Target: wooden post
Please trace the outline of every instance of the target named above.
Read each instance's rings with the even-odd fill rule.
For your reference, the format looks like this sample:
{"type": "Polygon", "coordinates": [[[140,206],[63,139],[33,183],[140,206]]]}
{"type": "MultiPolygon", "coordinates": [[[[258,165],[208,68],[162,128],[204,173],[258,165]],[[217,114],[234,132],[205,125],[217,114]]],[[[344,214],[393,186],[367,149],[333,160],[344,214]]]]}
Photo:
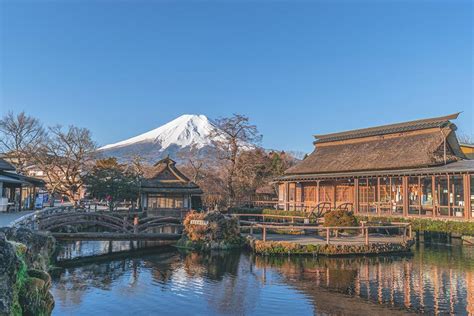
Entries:
{"type": "Polygon", "coordinates": [[[409,229],[409,237],[411,240],[413,235],[412,234],[412,226],[410,223],[408,227],[409,229]]]}
{"type": "Polygon", "coordinates": [[[253,236],[253,224],[251,224],[250,229],[250,236],[253,236]]]}
{"type": "Polygon", "coordinates": [[[338,237],[338,229],[335,229],[335,237],[338,237]]]}
{"type": "Polygon", "coordinates": [[[285,193],[284,206],[284,210],[287,211],[289,210],[289,183],[287,182],[285,182],[285,193]]]}
{"type": "Polygon", "coordinates": [[[405,242],[406,238],[406,225],[403,230],[403,242],[405,242]]]}
{"type": "Polygon", "coordinates": [[[267,227],[263,226],[263,230],[262,239],[264,243],[266,240],[266,228],[267,227]]]}
{"type": "Polygon", "coordinates": [[[406,217],[408,216],[409,199],[408,194],[408,178],[407,176],[403,176],[402,180],[402,184],[403,202],[403,216],[406,217]]]}
{"type": "Polygon", "coordinates": [[[365,233],[365,221],[361,221],[361,231],[363,237],[365,233]]]}
{"type": "Polygon", "coordinates": [[[127,218],[125,215],[123,218],[123,228],[125,232],[127,229],[127,218]]]}
{"type": "Polygon", "coordinates": [[[376,200],[377,213],[380,217],[381,214],[380,201],[380,195],[381,197],[380,190],[380,177],[377,177],[377,202],[376,200]]]}
{"type": "Polygon", "coordinates": [[[326,228],[326,244],[329,245],[330,241],[330,233],[329,228],[326,228]]]}
{"type": "Polygon", "coordinates": [[[359,213],[359,179],[355,178],[357,179],[354,179],[354,213],[359,213]]]}
{"type": "Polygon", "coordinates": [[[470,176],[469,174],[465,174],[463,175],[464,193],[464,211],[465,217],[468,221],[471,218],[472,214],[471,203],[470,198],[471,194],[470,189],[470,176]]]}
{"type": "Polygon", "coordinates": [[[133,227],[134,233],[136,233],[138,232],[138,218],[136,215],[134,218],[134,223],[133,221],[134,229],[133,227]]]}
{"type": "Polygon", "coordinates": [[[366,228],[365,237],[365,244],[368,245],[369,245],[369,235],[368,228],[366,228]]]}

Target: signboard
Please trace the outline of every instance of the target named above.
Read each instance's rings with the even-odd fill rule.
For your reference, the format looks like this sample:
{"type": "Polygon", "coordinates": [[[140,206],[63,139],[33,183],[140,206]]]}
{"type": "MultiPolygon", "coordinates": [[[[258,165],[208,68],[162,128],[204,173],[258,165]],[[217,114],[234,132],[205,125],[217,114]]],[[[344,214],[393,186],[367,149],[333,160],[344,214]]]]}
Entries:
{"type": "Polygon", "coordinates": [[[43,194],[38,194],[35,200],[35,209],[42,209],[43,207],[43,194]]]}
{"type": "Polygon", "coordinates": [[[190,223],[192,225],[206,226],[210,223],[208,221],[202,220],[191,220],[190,223]]]}

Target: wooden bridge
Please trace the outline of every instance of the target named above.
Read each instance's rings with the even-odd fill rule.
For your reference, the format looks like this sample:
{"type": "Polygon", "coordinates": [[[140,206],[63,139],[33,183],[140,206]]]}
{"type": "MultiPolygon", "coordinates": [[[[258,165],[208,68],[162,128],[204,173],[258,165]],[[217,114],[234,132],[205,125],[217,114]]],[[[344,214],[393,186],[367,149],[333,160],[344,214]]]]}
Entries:
{"type": "Polygon", "coordinates": [[[143,214],[131,214],[120,212],[104,212],[90,211],[83,209],[75,209],[71,207],[61,207],[57,208],[50,208],[29,214],[13,222],[11,226],[24,227],[35,230],[50,231],[57,239],[78,240],[134,240],[157,241],[168,241],[177,240],[181,237],[182,229],[182,225],[180,219],[172,217],[144,217],[143,214]],[[87,231],[92,228],[96,231],[87,231]]]}

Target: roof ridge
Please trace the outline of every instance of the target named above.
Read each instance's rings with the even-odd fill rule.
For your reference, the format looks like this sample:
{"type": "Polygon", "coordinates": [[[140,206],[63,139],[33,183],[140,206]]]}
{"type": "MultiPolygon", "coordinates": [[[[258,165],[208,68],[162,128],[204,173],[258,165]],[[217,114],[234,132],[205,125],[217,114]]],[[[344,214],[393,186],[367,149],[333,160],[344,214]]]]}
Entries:
{"type": "Polygon", "coordinates": [[[457,118],[461,112],[456,113],[444,116],[417,120],[377,126],[340,132],[325,134],[313,135],[316,139],[314,143],[331,142],[329,141],[341,140],[385,134],[408,131],[431,128],[434,127],[440,127],[451,120],[457,118]]]}

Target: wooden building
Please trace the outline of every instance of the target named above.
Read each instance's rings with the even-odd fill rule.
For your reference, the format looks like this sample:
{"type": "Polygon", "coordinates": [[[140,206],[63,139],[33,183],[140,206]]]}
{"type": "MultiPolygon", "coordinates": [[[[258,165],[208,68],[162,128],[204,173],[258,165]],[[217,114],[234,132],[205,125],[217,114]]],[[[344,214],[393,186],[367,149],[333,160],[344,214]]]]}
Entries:
{"type": "Polygon", "coordinates": [[[468,159],[461,149],[455,133],[457,127],[450,121],[457,118],[459,114],[452,115],[324,135],[315,135],[315,149],[308,157],[295,166],[288,169],[282,177],[276,179],[279,185],[279,207],[286,210],[299,210],[310,211],[323,202],[334,209],[343,204],[348,205],[358,214],[376,216],[431,217],[474,221],[474,160],[468,159]]]}
{"type": "Polygon", "coordinates": [[[0,158],[0,212],[26,210],[35,208],[35,200],[38,189],[45,187],[45,183],[43,180],[32,177],[22,175],[17,173],[15,167],[4,159],[0,158]]]}
{"type": "Polygon", "coordinates": [[[168,157],[155,164],[153,170],[142,180],[141,187],[141,201],[143,209],[151,216],[155,215],[168,216],[183,217],[186,213],[192,209],[199,209],[202,207],[201,202],[202,191],[199,186],[192,182],[182,173],[176,167],[176,162],[168,157]]]}

